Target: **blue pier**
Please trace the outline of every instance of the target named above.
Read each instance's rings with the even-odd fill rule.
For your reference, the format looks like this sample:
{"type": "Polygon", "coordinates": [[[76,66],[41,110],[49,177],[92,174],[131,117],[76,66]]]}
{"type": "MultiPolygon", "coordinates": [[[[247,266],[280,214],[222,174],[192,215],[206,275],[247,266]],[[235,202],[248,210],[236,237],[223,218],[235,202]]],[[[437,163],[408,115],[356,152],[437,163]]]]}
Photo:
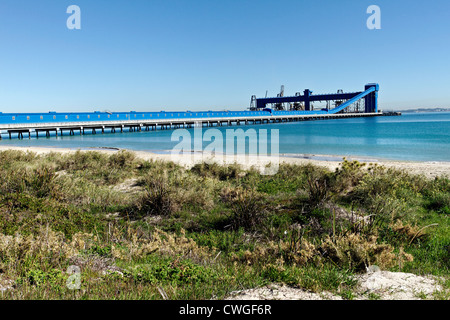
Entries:
{"type": "Polygon", "coordinates": [[[208,126],[216,126],[298,121],[318,120],[353,117],[368,117],[384,115],[378,111],[377,103],[379,84],[367,84],[364,92],[312,95],[310,90],[305,90],[303,95],[298,95],[291,97],[281,97],[256,99],[253,95],[250,110],[238,111],[179,111],[139,112],[135,111],[125,112],[59,112],[37,113],[0,113],[0,134],[8,134],[9,138],[16,136],[21,139],[26,135],[29,139],[33,135],[37,137],[66,134],[71,135],[89,133],[93,134],[102,133],[106,130],[112,133],[128,131],[147,131],[160,129],[187,128],[197,125],[208,126]],[[317,110],[313,110],[311,103],[315,101],[327,101],[327,105],[331,105],[332,100],[336,107],[317,110]],[[291,108],[280,108],[287,103],[291,104],[291,108]],[[277,107],[271,109],[269,105],[277,107]]]}

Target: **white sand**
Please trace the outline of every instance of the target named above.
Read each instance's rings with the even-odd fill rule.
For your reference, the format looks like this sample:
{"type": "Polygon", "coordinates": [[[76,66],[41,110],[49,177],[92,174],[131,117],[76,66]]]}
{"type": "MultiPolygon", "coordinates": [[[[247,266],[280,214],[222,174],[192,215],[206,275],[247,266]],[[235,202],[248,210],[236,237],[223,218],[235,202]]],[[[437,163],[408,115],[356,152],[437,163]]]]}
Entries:
{"type": "MultiPolygon", "coordinates": [[[[355,276],[355,278],[358,282],[353,300],[367,300],[371,294],[376,294],[380,300],[413,300],[434,299],[434,294],[444,290],[443,289],[438,278],[431,276],[419,276],[409,273],[378,271],[355,276]]],[[[310,292],[300,289],[278,284],[271,284],[264,287],[232,292],[225,300],[342,300],[342,297],[327,292],[315,293],[310,292]]]]}
{"type": "MultiPolygon", "coordinates": [[[[242,156],[236,156],[230,159],[225,158],[222,156],[213,156],[199,153],[193,154],[176,155],[166,154],[160,154],[144,151],[133,151],[138,157],[147,160],[154,160],[173,161],[188,168],[196,163],[204,161],[208,162],[213,161],[219,163],[236,163],[241,164],[245,169],[254,166],[262,170],[268,165],[272,165],[272,170],[276,170],[277,164],[281,163],[296,164],[312,164],[325,167],[331,170],[335,170],[339,165],[341,161],[310,159],[296,157],[282,156],[273,158],[269,157],[260,157],[252,156],[248,157],[242,156]]],[[[433,178],[437,176],[450,176],[450,162],[427,162],[405,161],[399,161],[376,159],[360,159],[354,158],[362,162],[371,163],[375,163],[386,167],[390,167],[406,171],[413,174],[422,174],[429,178],[433,178]]],[[[77,149],[59,148],[33,147],[0,146],[0,151],[9,150],[15,150],[30,151],[39,154],[43,154],[51,152],[70,153],[76,153],[77,149]]],[[[106,149],[96,148],[91,150],[110,154],[118,151],[114,149],[106,149]]],[[[319,157],[327,160],[327,155],[319,157]]],[[[343,157],[332,156],[334,159],[343,157]]],[[[268,170],[268,174],[274,171],[268,170]]],[[[80,150],[84,152],[90,150],[80,150]]]]}

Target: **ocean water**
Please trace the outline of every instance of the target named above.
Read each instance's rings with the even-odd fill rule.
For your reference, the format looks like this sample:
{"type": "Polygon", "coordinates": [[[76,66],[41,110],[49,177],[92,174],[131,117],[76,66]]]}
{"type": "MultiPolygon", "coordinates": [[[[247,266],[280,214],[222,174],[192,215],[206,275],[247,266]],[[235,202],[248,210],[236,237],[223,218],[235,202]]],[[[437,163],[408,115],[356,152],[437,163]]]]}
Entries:
{"type": "MultiPolygon", "coordinates": [[[[226,139],[226,129],[234,129],[253,130],[258,134],[262,133],[261,129],[266,129],[268,133],[268,148],[270,153],[270,146],[271,130],[278,130],[279,136],[279,154],[308,158],[326,159],[339,161],[344,156],[358,159],[384,159],[418,161],[450,161],[450,113],[405,113],[401,116],[384,117],[338,119],[257,125],[222,127],[214,127],[223,134],[223,147],[231,141],[226,139]]],[[[107,148],[120,148],[161,153],[169,152],[179,143],[179,139],[172,141],[173,130],[150,131],[115,133],[76,135],[54,136],[47,138],[43,137],[19,140],[15,139],[10,140],[6,138],[0,141],[0,145],[70,148],[74,149],[107,148]]],[[[194,129],[187,129],[190,135],[194,138],[194,129]]],[[[203,141],[203,149],[212,142],[203,141]]],[[[204,127],[201,132],[205,134],[208,128],[204,127]]],[[[246,152],[250,151],[247,146],[246,152]]]]}

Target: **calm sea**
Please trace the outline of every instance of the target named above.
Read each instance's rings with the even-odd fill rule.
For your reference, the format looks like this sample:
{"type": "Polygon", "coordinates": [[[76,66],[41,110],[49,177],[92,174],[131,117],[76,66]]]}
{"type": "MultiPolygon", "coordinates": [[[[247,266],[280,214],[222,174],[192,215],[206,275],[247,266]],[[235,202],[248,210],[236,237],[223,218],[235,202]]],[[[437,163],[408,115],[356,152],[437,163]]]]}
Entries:
{"type": "MultiPolygon", "coordinates": [[[[341,160],[343,155],[350,158],[426,161],[450,161],[450,113],[405,113],[401,116],[385,117],[340,119],[297,122],[290,123],[224,127],[217,127],[223,134],[225,140],[225,130],[240,128],[244,130],[253,129],[257,132],[261,129],[279,129],[279,154],[293,155],[299,157],[335,160],[341,160]]],[[[71,148],[75,149],[102,148],[124,148],[134,150],[158,152],[162,153],[169,152],[179,141],[171,141],[173,130],[163,131],[111,133],[79,136],[54,136],[19,140],[15,139],[11,140],[5,138],[0,141],[0,145],[71,148]]],[[[203,148],[211,143],[204,141],[203,148]]],[[[194,137],[193,129],[188,130],[194,137]]],[[[209,128],[204,127],[203,134],[209,128]]]]}

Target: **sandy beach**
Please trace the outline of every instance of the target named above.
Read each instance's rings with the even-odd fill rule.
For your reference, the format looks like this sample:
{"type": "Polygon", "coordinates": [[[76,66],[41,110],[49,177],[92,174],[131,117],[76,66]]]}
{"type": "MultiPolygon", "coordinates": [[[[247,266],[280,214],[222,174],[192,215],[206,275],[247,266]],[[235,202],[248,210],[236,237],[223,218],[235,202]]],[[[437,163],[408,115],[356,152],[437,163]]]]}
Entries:
{"type": "MultiPolygon", "coordinates": [[[[300,157],[299,156],[281,155],[277,157],[236,156],[229,158],[207,154],[191,154],[173,155],[169,153],[156,153],[145,151],[139,151],[129,150],[135,153],[137,157],[146,160],[153,160],[172,161],[188,168],[196,163],[203,162],[215,162],[220,164],[233,163],[239,163],[243,168],[247,169],[253,166],[261,170],[265,167],[272,167],[272,171],[279,163],[296,164],[312,164],[324,167],[334,171],[340,164],[342,157],[336,156],[317,155],[300,157]],[[333,160],[321,160],[329,158],[333,160]]],[[[413,174],[422,174],[429,178],[433,178],[439,176],[450,176],[450,162],[429,162],[401,161],[378,159],[365,159],[362,157],[354,157],[347,160],[357,160],[368,164],[375,163],[381,166],[403,170],[413,174]]],[[[0,146],[0,151],[13,150],[29,151],[38,154],[43,154],[52,152],[69,153],[75,153],[77,149],[61,148],[31,147],[0,146]]],[[[90,149],[78,149],[83,151],[96,151],[111,154],[119,151],[119,149],[99,148],[94,148],[90,149]]]]}

